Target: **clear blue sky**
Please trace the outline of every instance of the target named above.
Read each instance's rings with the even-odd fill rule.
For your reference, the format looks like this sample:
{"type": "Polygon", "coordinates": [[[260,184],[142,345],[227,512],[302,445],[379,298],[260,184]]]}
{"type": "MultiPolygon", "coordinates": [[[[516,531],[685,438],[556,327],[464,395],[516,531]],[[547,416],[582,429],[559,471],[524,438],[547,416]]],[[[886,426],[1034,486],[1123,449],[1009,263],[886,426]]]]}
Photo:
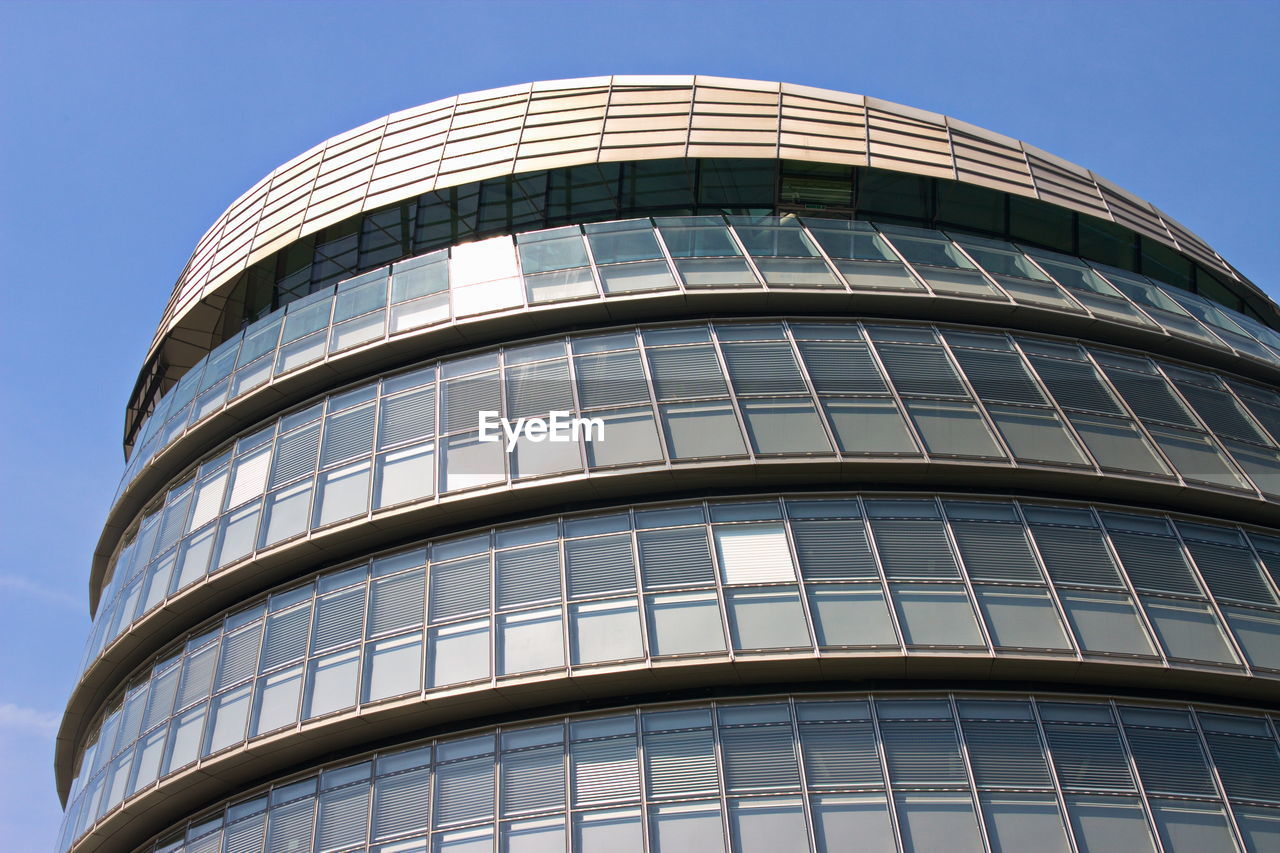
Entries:
{"type": "Polygon", "coordinates": [[[90,555],[121,467],[122,408],[170,288],[198,238],[229,202],[275,166],[325,138],[389,112],[462,92],[534,80],[618,73],[695,73],[785,81],[858,92],[952,115],[1026,141],[1092,169],[1167,210],[1274,295],[1280,289],[1276,158],[1280,118],[1280,4],[1269,2],[844,2],[470,2],[456,3],[185,2],[0,3],[0,255],[4,262],[0,343],[0,681],[0,846],[12,853],[49,850],[60,816],[51,773],[52,734],[72,684],[88,624],[85,592],[90,555]]]}

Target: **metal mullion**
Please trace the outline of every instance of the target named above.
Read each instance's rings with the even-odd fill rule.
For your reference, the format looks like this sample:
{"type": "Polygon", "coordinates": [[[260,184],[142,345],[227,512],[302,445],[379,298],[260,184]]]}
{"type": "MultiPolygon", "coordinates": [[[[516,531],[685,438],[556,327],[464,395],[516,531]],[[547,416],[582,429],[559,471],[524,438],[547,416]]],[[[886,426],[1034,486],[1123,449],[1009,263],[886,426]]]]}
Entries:
{"type": "Polygon", "coordinates": [[[1128,593],[1139,620],[1144,627],[1157,652],[1157,656],[1166,670],[1174,668],[1169,662],[1168,657],[1160,640],[1160,635],[1155,631],[1130,577],[1111,540],[1108,531],[1095,507],[1090,504],[1088,511],[1093,519],[1108,554],[1119,573],[1124,590],[1128,593]]]}
{"type": "MultiPolygon", "coordinates": [[[[932,460],[932,455],[922,437],[900,393],[891,378],[863,321],[858,321],[857,325],[869,357],[878,371],[887,391],[888,399],[892,400],[910,436],[916,445],[920,456],[926,463],[932,460]]],[[[883,395],[875,398],[883,400],[883,395]]],[[[858,399],[871,399],[859,397],[858,399]]]]}
{"type": "Polygon", "coordinates": [[[992,849],[979,795],[978,787],[972,769],[965,737],[954,693],[948,692],[947,699],[951,709],[952,721],[973,807],[975,812],[976,821],[984,851],[991,853],[992,849]]]}
{"type": "Polygon", "coordinates": [[[1028,695],[1027,699],[1033,715],[1033,719],[1043,755],[1054,792],[1060,811],[1060,815],[1065,831],[1069,847],[1078,853],[1081,849],[1075,837],[1065,797],[1048,742],[1046,730],[1039,710],[1037,698],[1033,695],[1028,695]]]}
{"type": "Polygon", "coordinates": [[[820,424],[836,458],[840,458],[840,446],[833,427],[828,423],[829,418],[823,408],[821,399],[813,382],[794,336],[793,331],[789,322],[783,321],[782,326],[785,340],[791,348],[791,352],[807,392],[811,398],[820,424]]]}
{"type": "MultiPolygon", "coordinates": [[[[944,506],[940,497],[935,495],[932,499],[939,513],[939,518],[944,535],[951,550],[957,566],[961,582],[964,586],[981,633],[987,647],[986,651],[989,657],[994,659],[996,655],[994,643],[982,614],[971,579],[951,527],[950,519],[946,514],[944,506]]],[[[953,701],[953,713],[955,709],[953,701]]]]}
{"type": "MultiPolygon", "coordinates": [[[[561,520],[557,518],[557,550],[559,569],[559,599],[558,604],[561,614],[561,624],[563,672],[566,678],[571,677],[574,667],[569,622],[573,611],[569,601],[567,582],[567,564],[565,544],[561,520]]],[[[498,604],[496,596],[496,553],[492,563],[493,587],[491,591],[493,609],[496,614],[498,604]]]]}
{"type": "Polygon", "coordinates": [[[712,322],[707,321],[705,325],[708,329],[711,340],[712,349],[725,384],[728,401],[733,411],[743,438],[747,458],[753,463],[757,462],[757,455],[752,445],[750,433],[735,389],[721,348],[721,344],[712,322]]]}
{"type": "Polygon", "coordinates": [[[733,641],[733,635],[730,623],[728,601],[722,576],[722,569],[716,544],[715,534],[716,526],[710,522],[709,507],[706,508],[708,521],[704,522],[708,536],[709,554],[711,561],[715,594],[717,598],[720,611],[720,619],[725,641],[725,649],[731,662],[736,662],[737,656],[733,641]]]}
{"type": "Polygon", "coordinates": [[[802,810],[806,823],[806,831],[810,851],[819,851],[810,800],[810,793],[807,782],[807,775],[802,743],[796,711],[796,701],[794,695],[788,695],[787,700],[797,762],[802,810]]]}
{"type": "Polygon", "coordinates": [[[726,215],[721,215],[722,224],[730,235],[731,242],[742,252],[741,256],[758,282],[761,289],[767,291],[771,289],[755,262],[755,260],[747,250],[745,244],[736,232],[734,226],[728,222],[726,215]]]}
{"type": "Polygon", "coordinates": [[[572,853],[573,823],[575,812],[572,805],[572,781],[570,757],[571,746],[570,733],[568,718],[562,716],[559,722],[562,740],[562,757],[563,805],[562,809],[564,830],[563,839],[563,853],[572,853]]]}
{"type": "MultiPolygon", "coordinates": [[[[1207,583],[1194,557],[1181,534],[1179,527],[1171,517],[1167,519],[1184,560],[1188,566],[1203,592],[1203,596],[1225,635],[1229,646],[1236,655],[1246,675],[1254,675],[1249,660],[1224,614],[1215,594],[1207,583]]],[[[1263,566],[1252,546],[1251,539],[1240,530],[1249,552],[1258,562],[1258,566],[1263,566]]],[[[1265,577],[1269,573],[1264,571],[1260,574],[1265,577]]]]}
{"type": "Polygon", "coordinates": [[[937,337],[936,346],[940,346],[945,358],[955,372],[959,380],[969,395],[970,400],[995,441],[998,447],[1004,451],[1008,465],[1016,469],[1022,466],[998,428],[986,407],[986,403],[976,392],[945,337],[932,323],[928,327],[937,337]]]}
{"type": "Polygon", "coordinates": [[[715,751],[717,775],[718,797],[720,807],[723,838],[722,849],[728,849],[730,845],[731,831],[728,820],[728,807],[727,803],[728,795],[724,769],[724,753],[721,736],[722,732],[718,716],[720,701],[712,701],[710,705],[711,717],[711,727],[715,751]]]}
{"type": "Polygon", "coordinates": [[[1052,578],[1029,523],[1025,517],[1021,501],[1015,499],[1012,503],[1014,507],[1030,550],[1043,578],[1043,582],[1068,640],[1072,643],[1075,659],[1080,663],[1083,659],[1083,645],[1073,630],[1052,578]]]}
{"type": "Polygon", "coordinates": [[[627,510],[630,527],[629,533],[632,551],[635,559],[634,568],[636,580],[635,599],[637,603],[639,620],[641,632],[641,647],[646,665],[652,665],[653,653],[647,609],[648,599],[647,590],[644,584],[641,564],[641,557],[634,515],[635,511],[632,507],[627,510]]]}
{"type": "Polygon", "coordinates": [[[647,786],[648,782],[645,764],[643,718],[641,709],[638,705],[632,712],[636,741],[637,778],[638,782],[638,796],[643,850],[653,850],[650,840],[647,786]]]}
{"type": "MultiPolygon", "coordinates": [[[[584,408],[580,400],[575,363],[572,352],[571,337],[561,337],[565,347],[566,374],[575,414],[579,417],[585,417],[584,408]]],[[[590,470],[589,457],[586,448],[591,431],[588,429],[583,431],[584,436],[577,446],[581,468],[584,475],[590,470]]],[[[603,441],[603,427],[600,434],[603,441]]],[[[582,241],[587,242],[584,235],[582,241]]]]}
{"type": "Polygon", "coordinates": [[[493,766],[492,781],[492,802],[491,823],[493,828],[490,841],[491,853],[498,853],[502,826],[501,813],[502,800],[501,802],[502,758],[503,754],[502,741],[503,726],[496,726],[492,733],[493,766]]]}
{"type": "Polygon", "coordinates": [[[861,516],[861,520],[864,526],[864,532],[882,590],[882,594],[898,644],[899,652],[905,657],[908,653],[906,647],[905,640],[896,609],[896,603],[889,585],[880,557],[878,544],[875,538],[865,504],[865,499],[859,494],[855,496],[861,516]]]}
{"type": "Polygon", "coordinates": [[[653,217],[644,217],[648,222],[661,255],[660,259],[666,262],[669,273],[676,284],[677,290],[683,295],[688,294],[688,289],[676,265],[659,227],[653,223],[653,217]]]}
{"type": "Polygon", "coordinates": [[[795,573],[797,591],[806,623],[806,627],[811,643],[811,652],[814,657],[821,657],[820,647],[816,635],[816,623],[812,616],[808,600],[808,587],[803,577],[800,561],[791,530],[791,522],[786,509],[786,501],[780,498],[775,498],[780,505],[783,531],[795,573]]]}
{"type": "MultiPolygon", "coordinates": [[[[672,456],[666,440],[665,423],[663,417],[664,412],[657,399],[656,388],[648,358],[649,347],[645,343],[639,327],[634,325],[629,327],[635,335],[636,341],[635,349],[640,365],[648,396],[650,409],[653,415],[655,427],[658,432],[659,443],[663,456],[664,466],[669,469],[673,466],[672,456]]],[[[627,352],[626,348],[618,352],[627,352]]]]}
{"type": "Polygon", "coordinates": [[[896,809],[894,802],[894,789],[891,783],[883,740],[876,705],[876,694],[869,692],[866,695],[877,755],[882,775],[885,804],[897,851],[904,850],[903,842],[896,809]]]}
{"type": "Polygon", "coordinates": [[[1225,815],[1229,823],[1238,850],[1247,850],[1247,845],[1243,843],[1244,834],[1234,814],[1234,809],[1221,778],[1217,765],[1214,760],[1196,710],[1192,707],[1190,714],[1198,742],[1201,748],[1225,815]]]}
{"type": "Polygon", "coordinates": [[[1160,853],[1164,853],[1165,848],[1160,838],[1160,834],[1151,808],[1150,801],[1143,785],[1125,730],[1118,706],[1114,699],[1110,699],[1106,701],[1110,708],[1130,772],[1140,799],[1143,812],[1149,824],[1149,828],[1155,848],[1160,853]]]}
{"type": "MultiPolygon", "coordinates": [[[[578,225],[578,235],[583,244],[588,261],[588,268],[593,280],[597,293],[596,299],[604,299],[605,295],[602,278],[589,240],[584,230],[582,225],[578,225]]],[[[526,295],[526,304],[528,304],[528,299],[526,295]]]]}

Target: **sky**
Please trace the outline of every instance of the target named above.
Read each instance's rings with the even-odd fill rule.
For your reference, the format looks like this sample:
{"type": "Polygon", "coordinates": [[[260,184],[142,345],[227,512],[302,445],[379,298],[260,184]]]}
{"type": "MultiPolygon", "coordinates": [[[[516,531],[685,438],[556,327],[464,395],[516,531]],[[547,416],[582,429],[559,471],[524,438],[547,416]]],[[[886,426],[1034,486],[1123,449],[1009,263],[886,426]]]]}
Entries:
{"type": "Polygon", "coordinates": [[[1169,212],[1275,297],[1280,291],[1280,252],[1274,204],[1280,188],[1274,156],[1280,125],[1280,4],[1272,2],[959,2],[589,2],[157,2],[10,2],[0,8],[0,224],[0,484],[0,684],[0,847],[13,853],[51,850],[61,815],[51,771],[53,735],[76,676],[88,621],[86,589],[91,554],[122,467],[120,443],[124,405],[170,289],[199,237],[231,201],[274,167],[332,135],[394,111],[459,93],[536,80],[615,74],[703,74],[785,81],[864,94],[944,113],[1022,140],[1092,169],[1169,212]]]}

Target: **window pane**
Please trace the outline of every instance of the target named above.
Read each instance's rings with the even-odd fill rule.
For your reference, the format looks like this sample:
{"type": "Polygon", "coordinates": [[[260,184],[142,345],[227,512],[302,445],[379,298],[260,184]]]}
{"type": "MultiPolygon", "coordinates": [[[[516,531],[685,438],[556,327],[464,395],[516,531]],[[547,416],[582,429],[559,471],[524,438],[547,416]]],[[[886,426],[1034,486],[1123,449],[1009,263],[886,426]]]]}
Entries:
{"type": "Polygon", "coordinates": [[[1142,601],[1157,635],[1167,654],[1173,657],[1233,664],[1237,662],[1214,615],[1206,604],[1145,597],[1142,601]]]}
{"type": "Polygon", "coordinates": [[[776,853],[780,851],[799,853],[810,850],[804,811],[799,800],[785,800],[764,799],[760,800],[740,800],[730,804],[730,829],[735,853],[776,853]]]}
{"type": "Polygon", "coordinates": [[[1086,461],[1056,415],[1051,411],[1000,406],[987,406],[998,429],[1016,458],[1029,461],[1054,463],[1068,465],[1085,465],[1086,461]]]}
{"type": "Polygon", "coordinates": [[[747,524],[732,526],[717,526],[713,529],[717,556],[720,563],[722,580],[725,584],[762,583],[795,580],[795,572],[783,524],[747,524]]]}
{"type": "Polygon", "coordinates": [[[377,480],[374,507],[379,508],[430,497],[435,493],[434,445],[428,444],[399,450],[378,456],[377,480]]]}
{"type": "Polygon", "coordinates": [[[251,736],[262,734],[295,723],[298,717],[298,705],[302,683],[302,669],[300,666],[259,680],[258,684],[253,726],[251,736]]]}
{"type": "Polygon", "coordinates": [[[662,462],[663,454],[656,424],[651,410],[647,407],[591,413],[591,417],[604,421],[603,438],[587,442],[588,463],[593,467],[629,464],[653,461],[662,462]]]}
{"type": "Polygon", "coordinates": [[[650,846],[657,853],[686,853],[690,851],[724,851],[723,831],[718,804],[698,805],[688,805],[651,807],[650,830],[650,846]]]}
{"type": "Polygon", "coordinates": [[[573,849],[582,853],[618,853],[622,851],[635,851],[644,849],[642,838],[643,832],[638,811],[611,811],[601,812],[576,813],[574,817],[573,849]]]}
{"type": "Polygon", "coordinates": [[[1127,595],[1092,592],[1063,591],[1060,597],[1072,627],[1085,651],[1124,654],[1153,655],[1154,651],[1138,618],[1135,608],[1127,595]]]}
{"type": "Polygon", "coordinates": [[[865,851],[891,851],[897,849],[886,803],[882,795],[863,796],[833,796],[815,797],[812,801],[814,831],[819,851],[823,853],[861,853],[865,851]]]}
{"type": "Polygon", "coordinates": [[[366,670],[364,694],[364,701],[371,701],[415,691],[421,689],[422,667],[422,640],[420,632],[407,636],[388,639],[366,646],[366,670]]]}
{"type": "Polygon", "coordinates": [[[892,401],[873,399],[864,400],[823,398],[823,406],[842,451],[849,453],[874,454],[917,454],[918,450],[904,419],[892,401]]]}
{"type": "Polygon", "coordinates": [[[1249,610],[1241,608],[1227,608],[1224,612],[1232,630],[1252,666],[1280,669],[1280,614],[1259,610],[1249,610]]]}
{"type": "Polygon", "coordinates": [[[725,650],[725,643],[718,606],[714,594],[683,594],[651,596],[649,602],[649,619],[650,647],[653,655],[682,654],[725,650]]]}
{"type": "Polygon", "coordinates": [[[1168,472],[1163,463],[1159,461],[1133,424],[1116,419],[1071,415],[1070,420],[1098,464],[1104,468],[1134,471],[1167,477],[1168,472]]]}
{"type": "Polygon", "coordinates": [[[887,606],[879,585],[812,585],[809,592],[809,607],[814,620],[819,644],[828,646],[893,645],[897,643],[887,606]]]}
{"type": "Polygon", "coordinates": [[[353,706],[356,701],[356,691],[359,673],[359,650],[352,649],[310,662],[304,718],[312,718],[353,706]]]}
{"type": "Polygon", "coordinates": [[[976,587],[975,593],[994,645],[998,647],[1027,648],[1070,649],[1060,621],[1047,592],[1040,590],[993,587],[976,587]]]}
{"type": "Polygon", "coordinates": [[[370,465],[368,460],[351,466],[322,474],[318,480],[314,523],[316,527],[365,513],[368,509],[370,465]]]}
{"type": "Polygon", "coordinates": [[[907,408],[929,452],[937,454],[988,457],[1003,457],[1002,453],[973,405],[968,403],[909,400],[907,408]]]}
{"type": "Polygon", "coordinates": [[[735,649],[761,649],[791,647],[807,647],[811,645],[799,597],[793,586],[760,590],[740,589],[726,592],[726,604],[729,610],[731,630],[735,649]]]}
{"type": "Polygon", "coordinates": [[[901,794],[895,797],[895,808],[898,814],[904,849],[917,853],[982,853],[983,849],[971,800],[967,794],[901,794]]]}
{"type": "Polygon", "coordinates": [[[812,403],[807,400],[778,399],[742,401],[742,409],[753,448],[758,453],[830,453],[831,447],[812,403]]]}
{"type": "Polygon", "coordinates": [[[617,601],[574,605],[572,609],[571,639],[573,650],[573,664],[583,664],[643,657],[643,651],[638,610],[634,598],[617,601]]]}
{"type": "Polygon", "coordinates": [[[435,687],[489,678],[489,623],[485,620],[432,629],[430,633],[431,650],[430,655],[429,686],[435,687]]]}
{"type": "Polygon", "coordinates": [[[967,645],[982,646],[984,642],[965,591],[962,587],[947,585],[917,585],[895,584],[893,588],[894,600],[905,642],[910,645],[967,645]]]}
{"type": "Polygon", "coordinates": [[[1070,847],[1056,802],[1052,796],[1036,795],[1008,795],[984,794],[981,799],[983,814],[991,844],[991,853],[1022,853],[1029,850],[1038,853],[1070,853],[1070,847]]]}
{"type": "Polygon", "coordinates": [[[746,449],[733,410],[727,403],[691,403],[663,406],[663,425],[671,457],[688,458],[708,457],[746,454],[746,449]]]}
{"type": "Polygon", "coordinates": [[[499,675],[564,666],[564,658],[561,615],[559,608],[502,616],[499,623],[501,640],[499,664],[499,675]]]}
{"type": "Polygon", "coordinates": [[[447,440],[443,464],[441,470],[442,490],[452,491],[486,485],[502,481],[504,477],[504,447],[501,441],[481,442],[475,434],[454,437],[447,440]]]}
{"type": "Polygon", "coordinates": [[[1072,829],[1080,853],[1154,853],[1154,844],[1141,808],[1136,801],[1130,799],[1074,797],[1066,800],[1072,829]]]}

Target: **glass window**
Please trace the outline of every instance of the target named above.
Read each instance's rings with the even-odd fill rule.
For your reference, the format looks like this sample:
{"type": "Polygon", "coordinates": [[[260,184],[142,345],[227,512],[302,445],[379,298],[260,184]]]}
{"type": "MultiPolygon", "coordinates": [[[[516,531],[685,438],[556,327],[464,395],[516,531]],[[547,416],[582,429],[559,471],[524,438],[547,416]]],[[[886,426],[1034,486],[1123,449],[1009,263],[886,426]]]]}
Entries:
{"type": "Polygon", "coordinates": [[[501,618],[499,624],[501,640],[499,666],[499,674],[508,674],[564,666],[564,656],[561,614],[558,608],[505,615],[501,618]]]}
{"type": "Polygon", "coordinates": [[[1071,423],[1101,468],[1136,472],[1159,476],[1168,476],[1168,471],[1164,464],[1158,460],[1148,444],[1141,436],[1136,426],[1130,422],[1112,418],[1094,417],[1073,414],[1069,416],[1071,423]]]}
{"type": "Polygon", "coordinates": [[[370,462],[366,460],[356,464],[320,474],[317,485],[317,498],[314,513],[314,526],[318,527],[365,513],[368,509],[370,472],[370,462]]]}
{"type": "Polygon", "coordinates": [[[918,450],[904,419],[893,401],[881,399],[846,399],[825,397],[822,403],[842,451],[847,453],[885,455],[917,454],[918,450]]]}
{"type": "Polygon", "coordinates": [[[1206,604],[1149,597],[1143,597],[1142,602],[1155,631],[1168,656],[1178,658],[1233,664],[1237,663],[1217,619],[1206,604]]]}
{"type": "Polygon", "coordinates": [[[377,457],[374,508],[380,508],[431,497],[435,491],[435,467],[434,444],[428,443],[381,454],[377,457]]]}
{"type": "Polygon", "coordinates": [[[1065,636],[1060,620],[1047,592],[1037,589],[980,586],[975,588],[979,606],[995,646],[1009,648],[1037,648],[1069,650],[1071,646],[1065,636]]]}
{"type": "Polygon", "coordinates": [[[674,458],[690,458],[744,455],[747,451],[730,404],[713,402],[677,404],[662,406],[663,426],[670,454],[674,458]]]}
{"type": "Polygon", "coordinates": [[[420,631],[412,634],[374,642],[366,646],[366,671],[363,695],[364,701],[369,702],[422,689],[422,636],[420,631]]]}
{"type": "Polygon", "coordinates": [[[695,803],[666,806],[650,806],[650,843],[653,850],[659,853],[682,853],[693,850],[724,851],[724,839],[719,807],[717,803],[695,803]]]}
{"type": "Polygon", "coordinates": [[[302,667],[298,666],[259,679],[256,694],[256,698],[251,736],[255,736],[294,724],[298,718],[302,681],[302,667]]]}
{"type": "Polygon", "coordinates": [[[796,580],[795,570],[783,525],[766,523],[729,526],[714,526],[713,532],[722,580],[726,584],[761,583],[796,580]]]}
{"type": "Polygon", "coordinates": [[[603,287],[606,294],[613,294],[670,289],[677,287],[666,261],[653,261],[602,266],[599,270],[603,287]]]}
{"type": "Polygon", "coordinates": [[[1261,610],[1253,610],[1242,608],[1225,608],[1224,613],[1251,666],[1280,669],[1280,614],[1261,610]]]}
{"type": "Polygon", "coordinates": [[[962,586],[955,585],[894,584],[893,589],[894,601],[905,642],[910,645],[939,646],[953,646],[962,645],[983,646],[984,642],[967,595],[962,586]]]}
{"type": "Polygon", "coordinates": [[[912,419],[919,432],[927,450],[932,454],[997,458],[1004,456],[973,404],[958,402],[907,400],[906,404],[912,419]]]}
{"type": "Polygon", "coordinates": [[[1151,655],[1155,653],[1140,622],[1132,602],[1127,595],[1098,592],[1068,591],[1060,592],[1060,598],[1075,633],[1085,651],[1122,654],[1151,655]]]}
{"type": "Polygon", "coordinates": [[[277,491],[267,497],[265,504],[266,508],[260,539],[260,546],[265,547],[303,533],[308,529],[308,523],[311,517],[310,508],[313,485],[311,480],[305,480],[277,491]]]}
{"type": "Polygon", "coordinates": [[[1071,849],[1057,804],[1053,797],[1040,794],[982,794],[981,803],[992,853],[1019,853],[1033,850],[1039,853],[1069,853],[1071,849]]]}
{"type": "Polygon", "coordinates": [[[574,814],[573,839],[573,849],[582,853],[614,853],[643,849],[643,831],[638,810],[618,810],[614,811],[580,812],[574,814]]]}
{"type": "Polygon", "coordinates": [[[765,589],[739,589],[726,592],[726,603],[730,616],[730,623],[734,646],[738,650],[795,647],[807,647],[811,645],[799,597],[794,587],[778,587],[765,589]]]}
{"type": "Polygon", "coordinates": [[[586,664],[643,657],[643,648],[638,609],[634,599],[572,605],[571,640],[574,664],[586,664]]]}
{"type": "Polygon", "coordinates": [[[887,804],[882,794],[865,795],[819,796],[811,800],[815,836],[819,850],[825,853],[855,853],[860,850],[875,851],[890,851],[898,848],[890,821],[887,804]]]}
{"type": "Polygon", "coordinates": [[[1069,797],[1066,802],[1072,829],[1080,853],[1110,853],[1121,851],[1125,853],[1154,853],[1154,844],[1141,807],[1136,800],[1124,798],[1069,797]]]}
{"type": "Polygon", "coordinates": [[[753,449],[758,453],[827,453],[831,451],[831,446],[819,420],[812,402],[807,399],[790,398],[767,400],[743,400],[741,406],[753,449]]]}
{"type": "Polygon", "coordinates": [[[799,853],[810,850],[807,828],[801,800],[767,798],[734,801],[730,804],[729,815],[733,849],[739,853],[775,853],[779,851],[799,853]]]}
{"type": "Polygon", "coordinates": [[[591,467],[600,467],[648,462],[659,462],[663,460],[662,448],[652,411],[648,407],[642,408],[592,412],[591,417],[600,419],[603,423],[602,437],[587,443],[588,460],[591,467]]]}
{"type": "Polygon", "coordinates": [[[878,585],[856,584],[824,585],[809,586],[809,605],[814,621],[819,644],[826,646],[857,646],[896,645],[897,641],[882,590],[878,585]]]}
{"type": "Polygon", "coordinates": [[[687,593],[649,596],[648,611],[650,648],[654,655],[684,654],[721,651],[725,650],[725,640],[715,593],[687,593]]]}
{"type": "Polygon", "coordinates": [[[500,850],[504,853],[561,853],[565,848],[565,829],[563,817],[540,819],[503,824],[500,850]]]}
{"type": "Polygon", "coordinates": [[[571,540],[565,543],[567,584],[569,595],[573,598],[611,592],[636,589],[636,580],[634,556],[630,537],[627,533],[617,535],[571,540]]]}
{"type": "Polygon", "coordinates": [[[628,227],[608,231],[594,230],[589,225],[587,238],[597,264],[609,264],[661,258],[662,254],[651,226],[645,220],[632,224],[628,227]]]}
{"type": "Polygon", "coordinates": [[[306,693],[306,707],[303,714],[304,718],[313,718],[355,705],[359,672],[359,651],[355,648],[314,660],[310,663],[308,675],[309,682],[306,693]]]}
{"type": "Polygon", "coordinates": [[[432,629],[430,633],[429,686],[437,687],[489,678],[489,620],[476,620],[432,629]]]}
{"type": "Polygon", "coordinates": [[[1061,421],[1055,413],[1048,410],[1019,408],[1007,406],[988,406],[988,411],[1005,441],[1015,457],[1021,460],[1066,465],[1088,465],[1075,442],[1067,433],[1061,421]]]}
{"type": "Polygon", "coordinates": [[[894,801],[904,848],[915,853],[982,853],[984,848],[980,837],[971,799],[968,794],[954,794],[942,793],[930,794],[897,794],[894,801]]]}
{"type": "Polygon", "coordinates": [[[441,468],[442,490],[453,491],[487,485],[500,482],[505,478],[503,445],[501,441],[480,441],[476,433],[453,437],[447,440],[441,468]]]}

